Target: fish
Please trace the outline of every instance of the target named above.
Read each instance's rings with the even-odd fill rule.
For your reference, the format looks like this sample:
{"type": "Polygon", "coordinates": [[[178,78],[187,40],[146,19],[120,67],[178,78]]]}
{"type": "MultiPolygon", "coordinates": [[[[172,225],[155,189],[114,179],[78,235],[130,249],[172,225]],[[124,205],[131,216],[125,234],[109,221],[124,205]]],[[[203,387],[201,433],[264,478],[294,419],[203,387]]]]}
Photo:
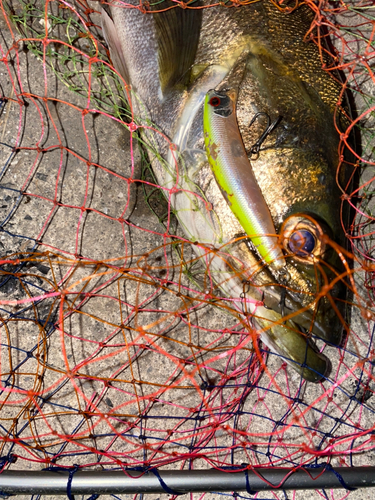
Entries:
{"type": "MultiPolygon", "coordinates": [[[[314,16],[308,6],[302,5],[288,13],[281,12],[272,0],[261,0],[238,7],[222,5],[207,8],[206,0],[199,0],[182,8],[170,0],[140,9],[138,2],[132,0],[124,5],[120,1],[102,6],[102,27],[114,66],[121,76],[131,97],[131,107],[135,124],[148,148],[150,161],[158,183],[166,194],[186,236],[194,245],[194,251],[207,263],[210,276],[223,295],[234,299],[235,308],[252,322],[250,326],[264,344],[290,365],[304,380],[316,383],[329,377],[330,361],[317,347],[317,340],[336,347],[341,344],[346,323],[347,303],[343,264],[336,246],[345,247],[345,215],[340,198],[348,181],[347,168],[337,169],[340,158],[340,135],[334,124],[334,115],[339,128],[346,130],[347,113],[338,81],[322,69],[321,55],[313,42],[304,40],[314,16]],[[230,207],[214,174],[205,147],[203,120],[204,103],[209,91],[226,93],[231,90],[236,96],[235,111],[238,130],[241,137],[241,155],[248,155],[249,167],[271,217],[271,234],[278,243],[278,256],[267,260],[267,252],[258,252],[259,241],[252,239],[230,207]],[[279,259],[281,266],[270,265],[279,259]]],[[[285,0],[284,7],[293,7],[295,2],[285,0]]]]}

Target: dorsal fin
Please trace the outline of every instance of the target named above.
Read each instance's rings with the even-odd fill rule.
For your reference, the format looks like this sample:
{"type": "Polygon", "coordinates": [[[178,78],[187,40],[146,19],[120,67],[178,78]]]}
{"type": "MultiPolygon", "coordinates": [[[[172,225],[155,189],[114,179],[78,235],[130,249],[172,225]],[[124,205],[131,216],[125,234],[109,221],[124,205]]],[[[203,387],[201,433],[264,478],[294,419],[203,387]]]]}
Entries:
{"type": "MultiPolygon", "coordinates": [[[[170,0],[167,0],[154,6],[152,10],[163,9],[174,6],[171,10],[153,14],[155,25],[156,35],[158,46],[158,56],[160,87],[163,94],[176,84],[187,85],[190,79],[190,71],[194,61],[198,45],[201,28],[202,16],[202,9],[183,9],[170,0]]],[[[200,7],[200,2],[194,2],[194,7],[200,7]]]]}

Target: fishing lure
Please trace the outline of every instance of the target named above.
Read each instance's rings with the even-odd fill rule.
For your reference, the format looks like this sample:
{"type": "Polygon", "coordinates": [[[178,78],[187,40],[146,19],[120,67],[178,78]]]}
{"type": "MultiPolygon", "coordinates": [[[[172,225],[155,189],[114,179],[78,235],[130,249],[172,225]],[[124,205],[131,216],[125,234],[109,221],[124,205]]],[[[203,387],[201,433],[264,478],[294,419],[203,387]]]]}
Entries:
{"type": "Polygon", "coordinates": [[[206,96],[204,105],[203,126],[206,152],[213,173],[218,185],[230,208],[266,263],[278,271],[285,266],[285,260],[278,239],[271,215],[255,177],[242,140],[236,117],[235,106],[237,95],[235,90],[221,91],[210,90],[206,96]]]}

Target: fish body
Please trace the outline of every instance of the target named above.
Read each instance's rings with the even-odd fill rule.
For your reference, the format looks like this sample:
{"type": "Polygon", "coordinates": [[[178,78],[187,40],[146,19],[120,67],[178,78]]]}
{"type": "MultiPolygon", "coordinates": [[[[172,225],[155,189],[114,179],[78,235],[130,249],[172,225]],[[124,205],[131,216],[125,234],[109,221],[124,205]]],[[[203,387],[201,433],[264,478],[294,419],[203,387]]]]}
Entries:
{"type": "Polygon", "coordinates": [[[345,305],[345,286],[338,277],[342,271],[340,259],[327,243],[327,237],[342,246],[345,240],[341,224],[340,186],[346,183],[345,170],[341,170],[336,182],[336,170],[339,159],[339,137],[332,120],[340,94],[340,85],[322,70],[320,55],[315,45],[303,40],[312,20],[312,13],[306,5],[289,14],[281,13],[270,0],[264,0],[238,8],[217,7],[197,10],[176,8],[165,0],[163,7],[174,7],[165,12],[143,14],[139,10],[116,3],[103,12],[103,27],[114,64],[132,90],[132,108],[141,125],[154,123],[163,134],[152,133],[148,128],[140,131],[150,147],[150,160],[159,184],[165,188],[176,188],[170,194],[171,204],[187,237],[198,244],[193,247],[202,256],[215,247],[209,258],[209,273],[225,295],[240,299],[246,282],[249,296],[264,302],[261,306],[251,299],[246,306],[266,345],[277,352],[306,379],[315,382],[325,377],[329,363],[316,349],[309,337],[316,336],[334,345],[340,344],[345,305]],[[260,140],[267,124],[261,116],[274,120],[281,116],[280,124],[263,141],[256,161],[251,161],[252,171],[269,211],[283,251],[286,271],[282,280],[271,266],[264,265],[246,232],[226,201],[215,179],[205,151],[203,128],[203,111],[205,96],[211,90],[235,89],[237,95],[236,116],[245,151],[260,140]],[[330,294],[319,294],[324,285],[330,294]],[[171,148],[163,135],[169,138],[175,147],[171,148]]]}

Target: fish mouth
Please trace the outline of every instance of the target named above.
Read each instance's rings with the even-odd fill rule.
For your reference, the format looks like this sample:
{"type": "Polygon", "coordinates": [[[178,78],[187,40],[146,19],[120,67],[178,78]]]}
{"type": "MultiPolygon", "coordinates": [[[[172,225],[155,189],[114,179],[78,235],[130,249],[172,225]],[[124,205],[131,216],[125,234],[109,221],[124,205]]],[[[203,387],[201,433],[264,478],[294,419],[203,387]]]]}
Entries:
{"type": "MultiPolygon", "coordinates": [[[[324,269],[325,283],[329,283],[327,294],[323,295],[318,291],[319,287],[315,285],[317,291],[308,295],[287,284],[280,282],[272,276],[269,268],[264,268],[256,274],[252,275],[250,280],[245,282],[244,290],[248,296],[256,299],[263,305],[261,310],[255,311],[254,322],[259,329],[261,339],[272,351],[277,353],[302,376],[305,380],[316,383],[327,377],[330,370],[331,364],[328,358],[317,349],[316,342],[322,340],[327,344],[337,347],[341,344],[345,327],[346,309],[346,295],[347,287],[344,282],[336,279],[339,273],[329,266],[324,269]]],[[[316,269],[311,269],[310,274],[314,274],[319,282],[316,269]]]]}
{"type": "Polygon", "coordinates": [[[331,367],[330,360],[320,352],[316,345],[316,340],[322,340],[331,345],[338,346],[342,340],[343,322],[341,315],[336,313],[335,309],[341,307],[343,303],[335,301],[335,308],[325,296],[316,301],[313,308],[303,308],[281,287],[272,286],[272,290],[262,290],[262,300],[266,313],[259,311],[259,315],[255,314],[254,322],[260,330],[261,339],[271,350],[275,352],[306,380],[315,383],[320,382],[328,377],[331,367]],[[267,324],[267,312],[273,323],[267,324]]]}
{"type": "Polygon", "coordinates": [[[309,304],[302,304],[298,297],[298,293],[286,290],[285,285],[280,285],[262,286],[262,300],[265,307],[274,311],[287,321],[291,321],[301,328],[302,332],[312,337],[316,337],[331,345],[338,346],[341,344],[344,330],[346,326],[346,305],[345,301],[346,289],[345,285],[341,283],[336,283],[329,292],[329,296],[324,296],[317,299],[313,297],[309,304]]]}

